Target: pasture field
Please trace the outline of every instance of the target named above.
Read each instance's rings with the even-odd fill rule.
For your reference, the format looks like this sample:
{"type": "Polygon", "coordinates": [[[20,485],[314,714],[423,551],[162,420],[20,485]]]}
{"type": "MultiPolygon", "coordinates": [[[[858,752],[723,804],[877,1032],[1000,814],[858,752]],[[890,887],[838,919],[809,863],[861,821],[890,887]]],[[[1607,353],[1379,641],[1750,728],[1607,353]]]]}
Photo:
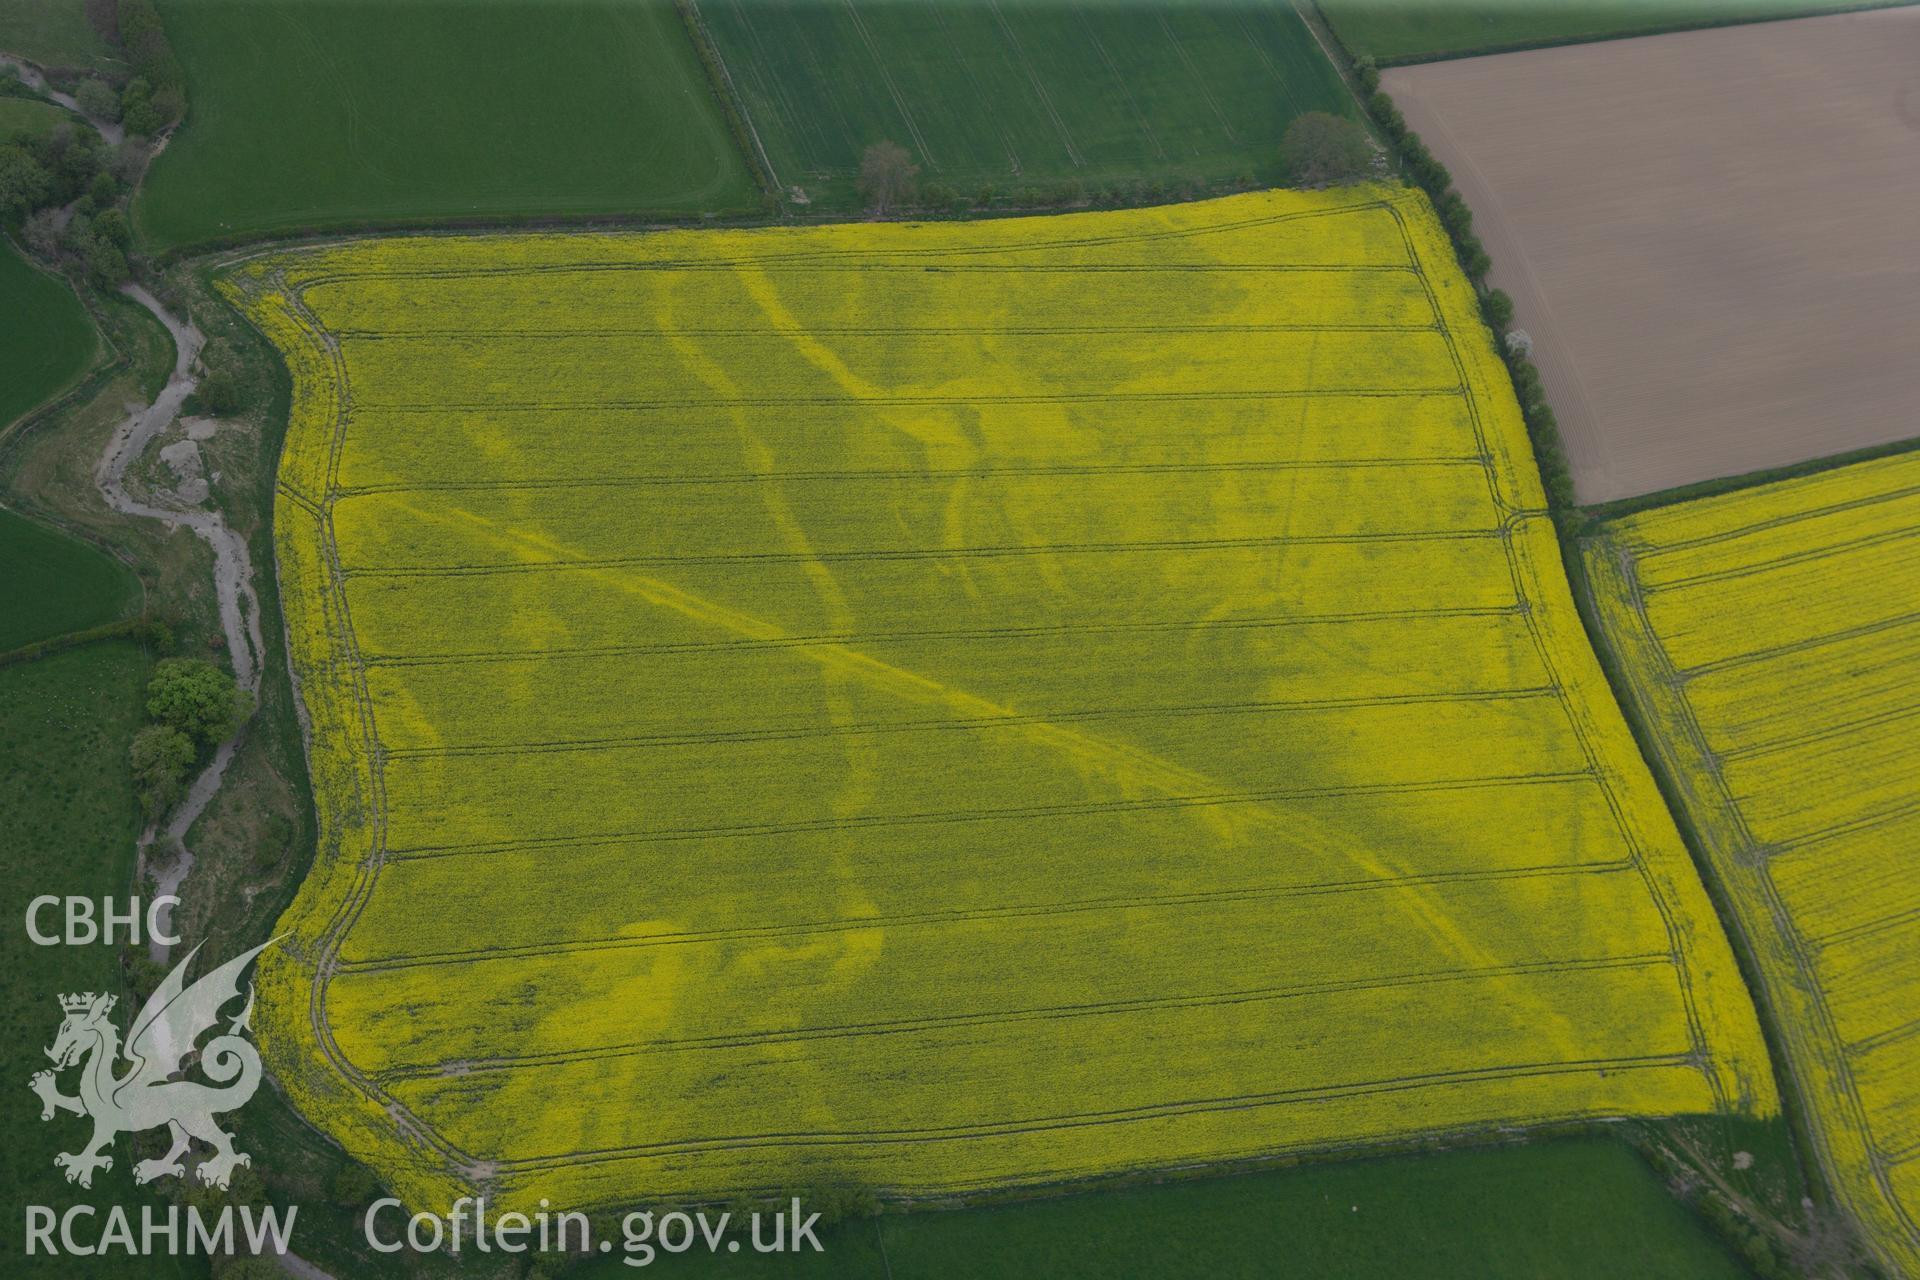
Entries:
{"type": "Polygon", "coordinates": [[[1280,138],[1295,115],[1314,110],[1354,116],[1350,94],[1289,4],[1212,3],[1145,6],[1020,0],[900,4],[702,0],[698,7],[779,183],[802,188],[815,203],[846,207],[854,201],[853,178],[865,146],[889,138],[913,152],[924,183],[943,183],[970,197],[985,183],[1007,192],[1074,179],[1091,186],[1139,179],[1276,180],[1280,138]]]}
{"type": "Polygon", "coordinates": [[[72,114],[54,104],[36,99],[16,97],[0,97],[0,144],[20,134],[35,136],[51,133],[58,125],[77,119],[72,114]]]}
{"type": "Polygon", "coordinates": [[[0,507],[0,565],[6,566],[6,606],[0,610],[0,652],[112,620],[138,599],[139,587],[130,570],[81,541],[0,507]]]}
{"type": "MultiPolygon", "coordinates": [[[[151,663],[131,641],[113,640],[0,668],[0,849],[0,906],[15,923],[0,959],[0,1070],[21,1083],[48,1063],[43,1053],[61,1019],[56,994],[79,990],[116,990],[120,982],[113,949],[32,946],[21,925],[29,901],[40,894],[125,897],[131,890],[139,812],[126,760],[130,738],[141,722],[141,694],[151,663]]],[[[0,509],[0,649],[111,621],[121,615],[132,594],[130,576],[118,563],[78,541],[0,509]]],[[[66,1182],[51,1158],[67,1146],[32,1106],[10,1108],[0,1135],[0,1182],[23,1202],[53,1206],[57,1212],[93,1197],[66,1182]]],[[[8,1214],[0,1245],[14,1256],[9,1273],[32,1277],[177,1276],[185,1271],[171,1259],[24,1258],[19,1218],[8,1214]]],[[[117,1167],[124,1167],[131,1147],[123,1139],[116,1148],[117,1167]]]]}
{"type": "Polygon", "coordinates": [[[496,1205],[592,1204],[854,1182],[910,1197],[1503,1125],[1629,1114],[1772,1111],[1777,1104],[1752,1008],[1701,886],[1584,637],[1504,369],[1424,196],[1360,187],[1041,219],[616,235],[417,236],[285,252],[235,267],[225,287],[285,353],[295,388],[275,520],[284,605],[312,729],[320,851],[260,979],[260,1042],[297,1105],[417,1203],[483,1184],[496,1205]]]}
{"type": "Polygon", "coordinates": [[[0,6],[0,50],[52,69],[93,70],[111,74],[125,71],[117,52],[103,40],[87,19],[82,0],[8,0],[0,6]]]}
{"type": "MultiPolygon", "coordinates": [[[[0,839],[8,855],[0,865],[0,903],[13,921],[0,970],[0,1070],[22,1085],[48,1062],[42,1050],[51,1044],[61,1016],[57,994],[120,989],[116,949],[104,947],[43,947],[30,944],[22,925],[30,899],[43,894],[125,898],[133,889],[136,840],[142,823],[127,760],[131,737],[141,724],[141,700],[152,663],[135,642],[115,639],[0,668],[0,839]]],[[[10,1107],[0,1128],[0,1180],[20,1202],[52,1206],[56,1212],[99,1196],[68,1184],[52,1157],[72,1144],[63,1127],[41,1123],[37,1105],[10,1107]]],[[[182,1260],[23,1256],[22,1217],[10,1213],[0,1231],[0,1245],[10,1252],[8,1275],[38,1277],[180,1276],[189,1274],[182,1260]]],[[[114,1147],[116,1174],[130,1165],[131,1145],[123,1136],[114,1147]]],[[[12,565],[0,559],[0,597],[6,597],[12,565]]],[[[61,628],[67,630],[112,620],[110,611],[61,628]]]]}
{"type": "Polygon", "coordinates": [[[1920,8],[1909,7],[1502,55],[1392,70],[1382,79],[1409,122],[1450,167],[1495,265],[1488,279],[1511,294],[1554,408],[1582,502],[1612,501],[1898,441],[1913,433],[1920,374],[1910,338],[1920,330],[1920,241],[1911,234],[1912,210],[1920,205],[1920,166],[1912,163],[1915,112],[1910,51],[1920,42],[1920,8]]]}
{"type": "Polygon", "coordinates": [[[1381,65],[1416,62],[1526,48],[1822,14],[1910,2],[1906,0],[1704,0],[1558,0],[1530,3],[1508,0],[1316,0],[1342,44],[1355,56],[1372,55],[1381,65]]]}
{"type": "Polygon", "coordinates": [[[5,353],[5,378],[0,380],[0,430],[65,389],[86,370],[96,350],[97,340],[91,320],[65,280],[34,267],[5,235],[0,235],[0,350],[5,353]]]}
{"type": "MultiPolygon", "coordinates": [[[[827,1252],[782,1258],[696,1253],[657,1260],[648,1272],[682,1280],[703,1277],[763,1280],[967,1280],[1165,1280],[1166,1276],[1260,1277],[1273,1275],[1283,1257],[1287,1276],[1446,1280],[1743,1280],[1749,1276],[1624,1143],[1569,1138],[1507,1147],[1346,1161],[957,1212],[918,1213],[853,1223],[822,1239],[827,1252]]],[[[580,1280],[607,1280],[633,1272],[616,1258],[583,1267],[580,1280]]]]}
{"type": "Polygon", "coordinates": [[[1920,624],[1920,454],[1905,454],[1709,499],[1660,508],[1612,522],[1584,553],[1607,630],[1662,757],[1755,954],[1792,1071],[1806,1100],[1811,1130],[1832,1181],[1894,1274],[1920,1272],[1920,862],[1914,856],[1920,821],[1913,780],[1920,775],[1920,624]]]}
{"type": "Polygon", "coordinates": [[[337,0],[162,0],[170,38],[188,74],[190,117],[154,163],[135,201],[136,224],[153,250],[225,238],[377,222],[605,214],[687,215],[759,209],[759,194],[735,147],[690,41],[668,0],[514,0],[484,4],[415,0],[405,4],[342,3],[337,0]]]}

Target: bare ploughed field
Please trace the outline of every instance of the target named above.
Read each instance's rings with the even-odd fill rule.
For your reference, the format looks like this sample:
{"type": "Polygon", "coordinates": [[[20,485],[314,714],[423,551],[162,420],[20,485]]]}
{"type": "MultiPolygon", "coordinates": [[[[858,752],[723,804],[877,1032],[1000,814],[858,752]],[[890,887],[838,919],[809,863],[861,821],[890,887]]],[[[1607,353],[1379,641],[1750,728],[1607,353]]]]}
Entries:
{"type": "Polygon", "coordinates": [[[1582,502],[1605,501],[1920,435],[1920,9],[1904,8],[1615,41],[1422,65],[1387,72],[1383,80],[1411,125],[1451,169],[1495,264],[1492,281],[1512,294],[1559,419],[1582,502]]]}

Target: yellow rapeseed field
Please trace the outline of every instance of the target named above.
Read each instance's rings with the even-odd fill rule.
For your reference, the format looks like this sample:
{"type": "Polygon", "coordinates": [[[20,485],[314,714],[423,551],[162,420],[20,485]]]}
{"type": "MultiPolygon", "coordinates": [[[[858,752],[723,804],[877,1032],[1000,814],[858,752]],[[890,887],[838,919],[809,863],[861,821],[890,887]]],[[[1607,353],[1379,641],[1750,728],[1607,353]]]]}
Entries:
{"type": "Polygon", "coordinates": [[[1584,554],[1610,637],[1663,758],[1755,954],[1789,1068],[1805,1100],[1809,1125],[1833,1185],[1867,1231],[1890,1274],[1920,1274],[1920,827],[1920,455],[1908,454],[1636,515],[1610,524],[1584,554]]]}
{"type": "Polygon", "coordinates": [[[321,851],[262,975],[261,1042],[298,1105],[418,1205],[484,1187],[495,1205],[602,1204],[850,1183],[916,1196],[1591,1116],[1775,1109],[1754,1012],[1709,904],[1581,631],[1510,387],[1428,204],[1402,189],[1362,188],[1037,219],[729,231],[398,238],[281,253],[239,267],[225,286],[286,353],[296,387],[276,521],[285,610],[311,727],[321,851]]]}

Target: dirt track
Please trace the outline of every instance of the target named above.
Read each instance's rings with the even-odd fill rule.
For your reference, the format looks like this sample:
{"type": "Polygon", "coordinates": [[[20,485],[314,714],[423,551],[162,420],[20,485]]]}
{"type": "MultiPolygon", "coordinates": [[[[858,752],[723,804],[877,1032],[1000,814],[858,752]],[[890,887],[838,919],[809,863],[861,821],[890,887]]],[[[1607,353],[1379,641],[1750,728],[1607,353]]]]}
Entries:
{"type": "Polygon", "coordinates": [[[1581,500],[1594,503],[1920,435],[1920,67],[1920,8],[1906,8],[1608,42],[1392,69],[1383,79],[1410,124],[1452,170],[1495,264],[1492,282],[1512,294],[1562,427],[1581,500]]]}

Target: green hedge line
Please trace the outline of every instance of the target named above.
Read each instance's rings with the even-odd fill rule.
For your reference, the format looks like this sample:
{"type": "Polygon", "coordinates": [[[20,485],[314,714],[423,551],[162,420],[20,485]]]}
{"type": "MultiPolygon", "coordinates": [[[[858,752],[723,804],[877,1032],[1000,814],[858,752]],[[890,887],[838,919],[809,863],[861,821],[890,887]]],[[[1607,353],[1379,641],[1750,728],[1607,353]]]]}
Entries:
{"type": "Polygon", "coordinates": [[[675,7],[689,36],[736,146],[771,208],[785,202],[785,197],[746,117],[744,108],[731,88],[731,80],[717,47],[713,43],[693,0],[674,0],[675,7]]]}
{"type": "Polygon", "coordinates": [[[1411,128],[1389,95],[1381,89],[1378,70],[1372,59],[1363,57],[1352,64],[1353,78],[1366,96],[1362,103],[1396,153],[1403,172],[1428,193],[1453,244],[1460,265],[1480,295],[1483,315],[1496,338],[1496,345],[1507,364],[1542,475],[1549,506],[1556,514],[1572,512],[1577,506],[1570,469],[1553,410],[1548,403],[1538,370],[1528,354],[1509,343],[1508,335],[1513,316],[1513,301],[1504,291],[1488,288],[1484,279],[1493,264],[1483,244],[1473,229],[1472,212],[1454,187],[1451,173],[1411,128]]]}
{"type": "Polygon", "coordinates": [[[166,623],[152,616],[143,615],[66,633],[0,653],[0,668],[31,661],[59,652],[107,639],[134,638],[157,652],[170,652],[173,646],[173,632],[166,623]]]}

